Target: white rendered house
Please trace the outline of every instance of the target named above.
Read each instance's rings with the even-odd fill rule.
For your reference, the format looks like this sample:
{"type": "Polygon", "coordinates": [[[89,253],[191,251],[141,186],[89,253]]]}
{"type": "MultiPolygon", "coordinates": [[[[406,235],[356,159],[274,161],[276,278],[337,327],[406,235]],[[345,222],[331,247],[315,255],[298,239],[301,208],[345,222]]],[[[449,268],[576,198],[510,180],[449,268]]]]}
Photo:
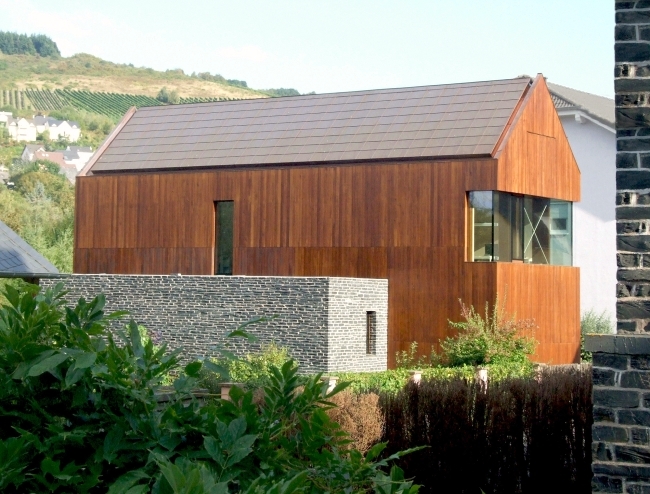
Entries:
{"type": "Polygon", "coordinates": [[[581,173],[582,189],[582,201],[573,205],[574,238],[574,265],[580,267],[581,289],[581,313],[592,310],[598,313],[607,312],[611,320],[615,321],[616,291],[616,224],[615,219],[616,173],[616,141],[614,100],[554,84],[547,83],[581,173]]]}
{"type": "Polygon", "coordinates": [[[32,142],[36,140],[37,134],[36,126],[34,125],[33,121],[22,118],[15,119],[10,117],[7,122],[7,129],[11,138],[17,141],[25,141],[32,142]]]}

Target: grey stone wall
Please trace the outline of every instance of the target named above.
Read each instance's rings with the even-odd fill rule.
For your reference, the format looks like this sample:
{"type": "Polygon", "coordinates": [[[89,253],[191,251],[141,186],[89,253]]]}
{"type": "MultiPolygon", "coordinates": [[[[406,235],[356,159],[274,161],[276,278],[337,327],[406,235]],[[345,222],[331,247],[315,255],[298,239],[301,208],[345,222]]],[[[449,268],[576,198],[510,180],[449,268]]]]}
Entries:
{"type": "Polygon", "coordinates": [[[586,337],[585,345],[587,350],[593,352],[593,409],[592,448],[593,492],[641,494],[650,492],[650,340],[647,336],[611,335],[591,335],[586,337]]]}
{"type": "Polygon", "coordinates": [[[618,281],[617,288],[617,332],[622,333],[644,333],[650,331],[650,206],[650,1],[645,0],[629,1],[616,0],[615,55],[615,88],[617,143],[616,175],[617,187],[616,205],[618,281]]]}
{"type": "MultiPolygon", "coordinates": [[[[72,275],[62,280],[69,292],[67,298],[73,303],[82,296],[89,299],[100,293],[106,294],[106,311],[127,310],[136,321],[146,327],[154,339],[166,342],[173,348],[183,347],[185,359],[215,355],[213,347],[224,342],[224,336],[245,322],[257,317],[265,316],[273,319],[248,326],[246,330],[260,339],[259,343],[250,343],[240,339],[229,340],[230,349],[240,355],[258,350],[262,344],[273,342],[288,348],[291,356],[299,362],[302,371],[332,372],[345,370],[362,371],[385,370],[387,362],[387,326],[388,280],[343,278],[309,277],[188,276],[172,275],[103,275],[72,275]],[[375,355],[366,355],[366,311],[377,311],[377,351],[375,355]]],[[[61,280],[42,280],[41,285],[47,288],[61,280]]]]}

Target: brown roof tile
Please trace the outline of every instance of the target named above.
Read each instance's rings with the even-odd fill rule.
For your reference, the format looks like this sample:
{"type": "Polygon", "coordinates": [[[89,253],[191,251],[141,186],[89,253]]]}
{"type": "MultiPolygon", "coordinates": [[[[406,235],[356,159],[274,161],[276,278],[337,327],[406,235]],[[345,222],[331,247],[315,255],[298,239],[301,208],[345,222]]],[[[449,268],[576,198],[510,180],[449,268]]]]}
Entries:
{"type": "Polygon", "coordinates": [[[392,89],[265,99],[149,107],[139,109],[94,164],[91,172],[108,172],[125,170],[213,167],[217,166],[262,165],[308,162],[327,162],[400,158],[434,158],[475,155],[490,155],[530,81],[528,77],[506,80],[397,89],[392,89]]]}

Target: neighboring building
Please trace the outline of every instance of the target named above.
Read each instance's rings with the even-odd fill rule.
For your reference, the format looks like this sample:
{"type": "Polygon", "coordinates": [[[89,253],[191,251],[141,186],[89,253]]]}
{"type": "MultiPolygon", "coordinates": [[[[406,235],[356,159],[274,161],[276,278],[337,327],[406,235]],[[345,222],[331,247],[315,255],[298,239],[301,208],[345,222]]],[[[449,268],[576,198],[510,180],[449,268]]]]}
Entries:
{"type": "Polygon", "coordinates": [[[556,363],[577,362],[580,348],[579,269],[572,266],[572,203],[580,200],[580,173],[542,75],[507,80],[305,96],[132,109],[77,178],[74,271],[80,273],[243,275],[260,276],[327,276],[389,279],[388,355],[391,366],[396,352],[416,341],[425,355],[450,333],[448,320],[461,320],[459,299],[481,310],[499,294],[509,313],[536,320],[539,345],[535,360],[556,363]]]}
{"type": "Polygon", "coordinates": [[[22,162],[23,161],[30,161],[30,162],[35,160],[34,156],[37,151],[45,151],[44,145],[40,144],[27,144],[24,148],[20,158],[22,162]]]}
{"type": "Polygon", "coordinates": [[[44,146],[36,144],[27,144],[21,155],[21,160],[26,161],[49,160],[59,165],[63,174],[73,183],[75,183],[76,175],[86,164],[92,156],[93,152],[91,147],[68,146],[64,151],[46,151],[44,146]]]}
{"type": "Polygon", "coordinates": [[[615,107],[614,100],[554,84],[548,83],[549,89],[582,175],[582,200],[574,205],[574,265],[581,267],[581,312],[593,310],[599,313],[606,312],[613,322],[615,317],[616,293],[616,228],[614,200],[616,193],[616,154],[615,107]]]}
{"type": "Polygon", "coordinates": [[[94,153],[91,147],[69,146],[63,152],[65,162],[68,164],[71,164],[75,166],[77,171],[81,171],[88,162],[94,153]]]}
{"type": "Polygon", "coordinates": [[[61,121],[50,117],[36,116],[33,120],[38,135],[47,131],[51,140],[67,139],[70,142],[75,142],[79,140],[81,133],[79,123],[72,121],[61,121]]]}
{"type": "Polygon", "coordinates": [[[11,138],[17,141],[24,141],[31,142],[36,141],[37,133],[36,127],[33,122],[24,118],[9,118],[7,121],[7,129],[11,138]]]}
{"type": "Polygon", "coordinates": [[[11,112],[0,112],[0,127],[6,127],[7,125],[8,120],[14,116],[11,112]]]}
{"type": "Polygon", "coordinates": [[[0,278],[22,278],[34,283],[40,278],[52,277],[59,273],[56,267],[52,264],[26,242],[5,224],[0,221],[0,278]]]}
{"type": "Polygon", "coordinates": [[[41,116],[36,116],[32,119],[16,118],[9,116],[6,121],[6,125],[9,133],[12,138],[17,141],[35,142],[38,135],[48,132],[50,140],[66,139],[70,142],[77,142],[81,136],[80,126],[77,122],[69,121],[61,121],[53,118],[41,116]]]}

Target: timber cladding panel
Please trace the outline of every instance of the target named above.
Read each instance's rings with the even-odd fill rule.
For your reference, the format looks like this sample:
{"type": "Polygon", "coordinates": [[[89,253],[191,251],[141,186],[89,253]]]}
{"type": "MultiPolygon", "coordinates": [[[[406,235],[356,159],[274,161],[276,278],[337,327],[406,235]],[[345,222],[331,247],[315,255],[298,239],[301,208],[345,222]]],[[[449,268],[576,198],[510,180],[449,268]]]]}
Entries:
{"type": "Polygon", "coordinates": [[[498,190],[544,197],[573,201],[580,201],[580,172],[549,93],[543,78],[538,78],[525,97],[524,107],[514,122],[507,140],[496,155],[499,161],[498,190]]]}
{"type": "MultiPolygon", "coordinates": [[[[478,307],[495,298],[500,274],[509,269],[509,277],[535,269],[551,273],[569,269],[544,266],[514,265],[504,269],[502,264],[465,262],[466,191],[497,189],[497,161],[490,158],[460,161],[439,161],[249,169],[83,176],[77,180],[77,207],[74,268],[76,273],[157,274],[209,274],[213,273],[214,239],[214,201],[235,200],[234,275],[329,276],[389,279],[389,330],[388,355],[391,366],[396,351],[406,349],[413,340],[419,342],[422,353],[429,353],[448,332],[448,320],[460,320],[459,298],[478,307]]],[[[577,276],[561,280],[555,275],[527,281],[526,295],[516,307],[518,317],[540,317],[540,326],[547,323],[544,312],[535,310],[533,305],[558,288],[553,284],[565,280],[577,292],[577,276]]],[[[546,358],[551,361],[572,361],[560,340],[550,338],[546,358]]],[[[510,289],[509,301],[519,300],[510,289]]]]}

